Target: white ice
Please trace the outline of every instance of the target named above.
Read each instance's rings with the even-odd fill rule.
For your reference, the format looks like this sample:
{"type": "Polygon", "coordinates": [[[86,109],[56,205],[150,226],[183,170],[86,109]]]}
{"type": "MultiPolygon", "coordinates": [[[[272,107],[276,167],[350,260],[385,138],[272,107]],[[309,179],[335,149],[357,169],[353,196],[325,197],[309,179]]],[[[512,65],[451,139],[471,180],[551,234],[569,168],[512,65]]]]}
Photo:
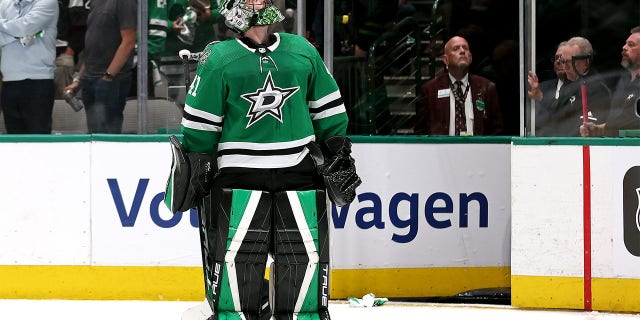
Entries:
{"type": "MultiPolygon", "coordinates": [[[[525,320],[553,320],[557,319],[580,320],[617,320],[640,319],[640,314],[576,311],[560,310],[519,309],[508,306],[490,305],[415,303],[389,302],[383,305],[369,308],[352,307],[345,301],[331,301],[330,306],[330,313],[333,320],[382,320],[401,319],[410,320],[417,319],[454,320],[458,319],[525,320]]],[[[53,300],[0,300],[0,320],[7,320],[170,320],[180,320],[183,312],[201,302],[122,301],[85,301],[53,300]]]]}

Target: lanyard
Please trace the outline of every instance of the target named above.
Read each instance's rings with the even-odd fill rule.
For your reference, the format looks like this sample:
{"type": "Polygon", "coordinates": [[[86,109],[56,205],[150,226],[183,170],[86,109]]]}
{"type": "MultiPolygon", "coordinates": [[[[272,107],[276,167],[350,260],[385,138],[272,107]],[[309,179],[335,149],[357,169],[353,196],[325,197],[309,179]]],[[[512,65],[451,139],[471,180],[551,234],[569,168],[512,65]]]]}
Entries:
{"type": "MultiPolygon", "coordinates": [[[[451,90],[454,92],[454,97],[462,99],[461,100],[460,102],[464,104],[466,100],[470,87],[470,82],[467,84],[464,92],[462,96],[463,97],[456,97],[455,91],[456,93],[456,91],[454,87],[454,83],[450,82],[450,86],[451,90]]],[[[463,84],[461,80],[461,84],[463,84]]]]}

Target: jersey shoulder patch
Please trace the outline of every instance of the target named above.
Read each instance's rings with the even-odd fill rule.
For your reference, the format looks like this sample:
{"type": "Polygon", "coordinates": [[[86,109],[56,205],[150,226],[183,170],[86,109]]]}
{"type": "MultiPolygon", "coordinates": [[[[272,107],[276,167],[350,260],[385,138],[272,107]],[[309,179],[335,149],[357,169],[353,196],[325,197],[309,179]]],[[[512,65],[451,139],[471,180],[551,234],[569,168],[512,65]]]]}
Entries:
{"type": "Polygon", "coordinates": [[[204,65],[211,54],[212,48],[215,44],[219,43],[221,41],[213,41],[211,42],[205,46],[205,48],[202,52],[200,56],[198,61],[199,65],[204,66],[204,65]]]}

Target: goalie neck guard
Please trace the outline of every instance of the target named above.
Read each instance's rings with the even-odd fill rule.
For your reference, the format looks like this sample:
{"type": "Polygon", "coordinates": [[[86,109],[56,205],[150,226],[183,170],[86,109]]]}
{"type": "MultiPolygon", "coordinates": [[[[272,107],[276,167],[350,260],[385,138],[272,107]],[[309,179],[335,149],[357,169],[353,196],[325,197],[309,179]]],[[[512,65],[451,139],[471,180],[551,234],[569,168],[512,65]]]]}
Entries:
{"type": "Polygon", "coordinates": [[[273,4],[272,0],[224,0],[220,7],[220,13],[225,19],[225,25],[235,32],[239,33],[243,33],[253,26],[261,26],[274,24],[283,21],[284,17],[277,7],[273,4]]]}

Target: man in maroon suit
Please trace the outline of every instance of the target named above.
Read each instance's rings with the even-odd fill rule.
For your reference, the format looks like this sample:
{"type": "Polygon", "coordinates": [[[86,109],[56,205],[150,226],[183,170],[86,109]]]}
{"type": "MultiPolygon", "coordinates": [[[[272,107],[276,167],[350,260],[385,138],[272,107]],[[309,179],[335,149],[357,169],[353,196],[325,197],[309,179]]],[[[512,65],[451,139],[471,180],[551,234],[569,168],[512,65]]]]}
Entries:
{"type": "Polygon", "coordinates": [[[472,58],[468,43],[463,37],[455,36],[445,44],[443,60],[447,68],[447,72],[443,72],[423,85],[416,106],[416,122],[414,128],[415,134],[462,136],[479,135],[497,135],[501,134],[503,127],[497,92],[495,84],[486,78],[468,73],[472,58]]]}

